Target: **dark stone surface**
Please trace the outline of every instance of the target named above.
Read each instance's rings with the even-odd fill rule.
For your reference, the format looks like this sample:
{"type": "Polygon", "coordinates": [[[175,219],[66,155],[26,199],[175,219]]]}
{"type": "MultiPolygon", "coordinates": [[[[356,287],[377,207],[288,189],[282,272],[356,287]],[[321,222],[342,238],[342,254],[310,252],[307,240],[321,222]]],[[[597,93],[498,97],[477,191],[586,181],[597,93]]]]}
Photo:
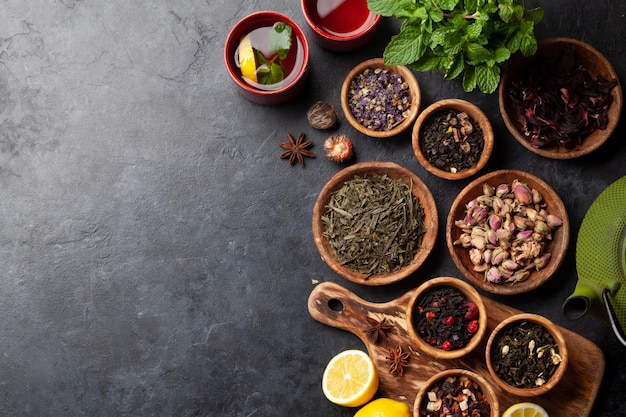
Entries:
{"type": "MultiPolygon", "coordinates": [[[[225,72],[221,51],[229,29],[246,14],[263,9],[280,10],[304,25],[298,1],[231,2],[226,0],[180,1],[7,0],[0,2],[0,265],[0,416],[350,416],[354,411],[329,404],[320,390],[321,373],[328,360],[342,349],[363,347],[357,337],[312,320],[305,305],[314,280],[337,281],[369,301],[390,301],[432,276],[460,276],[449,257],[442,231],[435,251],[421,271],[401,283],[383,288],[360,287],[340,279],[321,261],[313,242],[310,225],[313,204],[324,183],[342,167],[324,158],[320,149],[327,133],[309,129],[304,112],[315,100],[328,100],[338,106],[341,80],[356,63],[380,55],[398,23],[385,18],[376,42],[361,51],[339,54],[328,52],[311,42],[311,74],[306,90],[290,103],[269,107],[252,104],[238,94],[225,72]],[[278,158],[286,132],[306,132],[318,155],[302,169],[278,158]]],[[[559,308],[576,283],[574,242],[580,222],[593,200],[609,184],[626,173],[623,122],[610,140],[592,155],[569,161],[549,160],[529,153],[508,134],[498,114],[497,95],[465,94],[457,81],[443,81],[438,73],[417,74],[425,106],[439,99],[458,97],[472,101],[487,111],[496,131],[495,152],[485,171],[506,168],[523,169],[547,180],[562,197],[571,215],[572,239],[566,261],[551,281],[531,294],[495,298],[525,311],[538,313],[594,341],[606,354],[607,370],[592,416],[623,415],[626,354],[603,322],[589,316],[577,322],[566,321],[559,308]]],[[[537,37],[570,36],[589,42],[609,57],[623,81],[626,75],[624,3],[560,0],[540,3],[546,12],[537,37]]],[[[357,161],[390,160],[410,168],[426,181],[437,201],[440,219],[444,219],[456,194],[468,181],[451,182],[434,178],[419,165],[412,152],[409,132],[391,140],[374,140],[361,136],[342,119],[338,129],[355,141],[357,161]]]]}

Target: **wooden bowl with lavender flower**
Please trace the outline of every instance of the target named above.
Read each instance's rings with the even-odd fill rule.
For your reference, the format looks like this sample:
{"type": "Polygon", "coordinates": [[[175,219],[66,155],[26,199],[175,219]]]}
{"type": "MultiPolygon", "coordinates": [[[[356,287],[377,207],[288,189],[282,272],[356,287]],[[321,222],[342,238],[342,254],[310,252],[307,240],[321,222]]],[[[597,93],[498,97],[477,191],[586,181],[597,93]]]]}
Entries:
{"type": "Polygon", "coordinates": [[[555,190],[542,179],[527,172],[516,170],[499,170],[484,175],[469,183],[454,200],[447,219],[446,230],[446,242],[453,261],[461,273],[474,285],[490,293],[508,295],[528,292],[545,283],[558,269],[564,260],[570,241],[570,225],[565,205],[555,190]]]}
{"type": "Polygon", "coordinates": [[[423,264],[434,247],[438,231],[438,213],[434,197],[424,182],[410,170],[393,162],[372,161],[354,164],[336,173],[323,187],[313,207],[312,226],[314,241],[322,258],[335,273],[350,281],[364,285],[377,286],[394,283],[411,275],[423,264]]]}
{"type": "Polygon", "coordinates": [[[568,159],[580,157],[594,151],[607,141],[617,126],[622,112],[622,91],[618,76],[612,65],[602,53],[587,43],[571,38],[557,37],[540,41],[535,55],[528,57],[518,54],[511,59],[503,73],[499,89],[499,108],[505,125],[517,141],[527,149],[544,157],[555,159],[568,159]]]}
{"type": "Polygon", "coordinates": [[[365,135],[376,138],[386,138],[395,136],[403,132],[414,123],[419,112],[421,101],[421,91],[418,81],[410,69],[404,66],[389,66],[385,65],[382,58],[375,58],[360,63],[349,72],[342,85],[341,92],[341,105],[345,117],[354,128],[365,135]]]}

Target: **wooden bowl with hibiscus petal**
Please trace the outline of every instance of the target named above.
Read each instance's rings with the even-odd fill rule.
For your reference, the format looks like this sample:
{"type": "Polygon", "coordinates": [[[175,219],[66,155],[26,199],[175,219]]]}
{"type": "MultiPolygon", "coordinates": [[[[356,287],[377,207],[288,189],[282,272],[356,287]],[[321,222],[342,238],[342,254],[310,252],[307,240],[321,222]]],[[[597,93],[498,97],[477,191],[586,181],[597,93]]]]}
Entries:
{"type": "MultiPolygon", "coordinates": [[[[360,284],[371,286],[379,286],[397,282],[411,275],[424,263],[434,247],[438,231],[438,213],[434,197],[426,185],[418,176],[408,169],[393,162],[377,161],[371,161],[354,164],[336,173],[323,187],[314,205],[312,219],[312,228],[315,244],[322,258],[334,272],[348,280],[360,284]],[[339,262],[345,257],[336,255],[337,248],[330,245],[329,240],[336,241],[336,236],[340,235],[362,248],[361,258],[372,256],[379,260],[381,255],[372,255],[368,248],[378,253],[377,249],[371,244],[372,240],[367,234],[377,235],[378,227],[370,224],[361,231],[354,230],[353,236],[349,237],[336,231],[329,232],[328,222],[323,219],[328,217],[329,209],[329,204],[335,192],[343,188],[344,184],[358,177],[367,178],[374,176],[385,176],[392,180],[401,180],[407,185],[422,207],[422,220],[424,231],[421,237],[421,242],[416,242],[417,248],[413,257],[387,272],[367,273],[352,265],[348,262],[339,262]]],[[[369,206],[364,200],[362,210],[369,210],[369,206]]],[[[387,257],[389,251],[385,249],[383,257],[387,257]]],[[[356,213],[349,213],[341,215],[352,216],[356,213]]],[[[385,236],[391,240],[391,234],[385,236]]]]}
{"type": "Polygon", "coordinates": [[[618,76],[612,65],[602,53],[587,43],[571,38],[557,37],[540,41],[535,55],[526,57],[519,53],[511,59],[503,73],[499,88],[499,106],[504,123],[509,131],[519,143],[527,149],[546,158],[559,159],[572,159],[591,153],[607,141],[617,126],[622,112],[622,91],[618,76]],[[582,79],[592,80],[582,89],[582,79]]]}

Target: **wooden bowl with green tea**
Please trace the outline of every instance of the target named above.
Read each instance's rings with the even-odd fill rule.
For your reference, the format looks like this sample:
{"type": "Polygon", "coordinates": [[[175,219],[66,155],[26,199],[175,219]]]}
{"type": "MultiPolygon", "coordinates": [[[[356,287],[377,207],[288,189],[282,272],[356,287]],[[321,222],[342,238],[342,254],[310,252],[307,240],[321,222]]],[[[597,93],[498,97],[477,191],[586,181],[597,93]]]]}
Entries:
{"type": "Polygon", "coordinates": [[[501,389],[511,394],[523,397],[536,397],[544,394],[556,386],[563,377],[567,369],[568,357],[568,352],[565,340],[559,328],[549,320],[541,315],[528,313],[521,313],[509,317],[498,324],[489,336],[486,347],[485,358],[488,370],[492,378],[501,389]]]}
{"type": "Polygon", "coordinates": [[[372,161],[354,164],[336,173],[323,187],[313,207],[312,225],[314,241],[322,258],[332,270],[347,280],[364,285],[377,286],[398,282],[415,272],[424,262],[434,247],[438,231],[438,214],[434,197],[424,182],[410,170],[393,162],[372,161]]]}

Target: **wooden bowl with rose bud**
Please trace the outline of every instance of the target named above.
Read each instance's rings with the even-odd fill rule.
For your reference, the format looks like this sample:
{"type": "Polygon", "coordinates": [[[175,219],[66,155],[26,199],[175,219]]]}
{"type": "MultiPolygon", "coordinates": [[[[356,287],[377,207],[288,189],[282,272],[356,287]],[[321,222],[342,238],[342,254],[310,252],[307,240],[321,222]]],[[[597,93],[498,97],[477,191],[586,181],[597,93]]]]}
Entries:
{"type": "Polygon", "coordinates": [[[554,189],[541,178],[521,170],[499,170],[484,175],[469,183],[454,200],[447,219],[446,230],[446,243],[454,263],[462,274],[474,285],[490,293],[508,295],[528,292],[542,285],[558,270],[564,259],[569,245],[570,231],[569,219],[564,203],[554,189]]]}

